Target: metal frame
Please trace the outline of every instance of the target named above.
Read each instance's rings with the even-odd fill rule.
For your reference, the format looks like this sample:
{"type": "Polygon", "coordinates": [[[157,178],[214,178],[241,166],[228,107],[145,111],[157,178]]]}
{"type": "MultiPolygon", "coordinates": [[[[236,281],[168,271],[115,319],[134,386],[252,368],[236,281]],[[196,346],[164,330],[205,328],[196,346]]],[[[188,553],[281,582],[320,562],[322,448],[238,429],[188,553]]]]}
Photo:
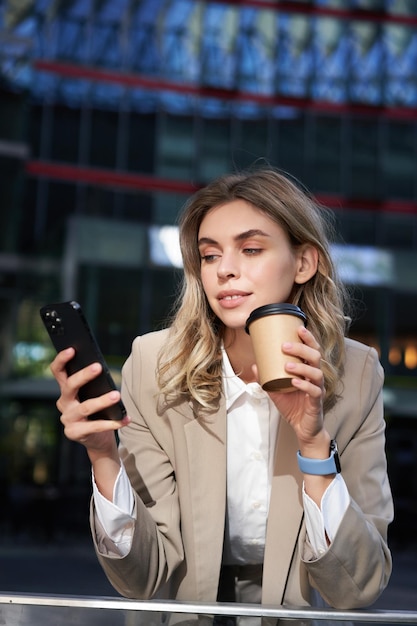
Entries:
{"type": "Polygon", "coordinates": [[[93,609],[142,612],[234,616],[254,616],[282,619],[297,620],[324,620],[396,624],[417,624],[417,611],[385,610],[337,610],[328,608],[290,607],[279,606],[275,607],[248,604],[228,603],[203,603],[168,601],[140,601],[121,598],[97,597],[88,596],[84,597],[49,595],[9,593],[2,593],[0,597],[0,618],[2,614],[2,605],[13,606],[20,606],[93,609]]]}

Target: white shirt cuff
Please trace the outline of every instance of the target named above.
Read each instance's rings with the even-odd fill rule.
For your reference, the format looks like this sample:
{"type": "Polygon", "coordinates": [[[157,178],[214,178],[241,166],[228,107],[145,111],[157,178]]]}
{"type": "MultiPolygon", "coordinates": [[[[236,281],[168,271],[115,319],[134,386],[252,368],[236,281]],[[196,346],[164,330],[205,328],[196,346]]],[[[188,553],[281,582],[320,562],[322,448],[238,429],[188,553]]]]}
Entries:
{"type": "Polygon", "coordinates": [[[106,499],[100,492],[97,487],[94,477],[94,472],[92,475],[93,491],[93,496],[95,507],[97,517],[108,537],[117,547],[123,555],[127,554],[130,549],[133,532],[134,510],[135,501],[131,485],[123,464],[122,464],[114,486],[113,495],[113,502],[106,499]]]}
{"type": "Polygon", "coordinates": [[[324,493],[322,497],[320,509],[317,505],[306,493],[303,485],[303,500],[307,535],[314,554],[318,557],[324,553],[328,548],[328,540],[332,542],[339,527],[341,521],[349,505],[350,499],[349,493],[345,482],[341,474],[337,474],[324,493]]]}

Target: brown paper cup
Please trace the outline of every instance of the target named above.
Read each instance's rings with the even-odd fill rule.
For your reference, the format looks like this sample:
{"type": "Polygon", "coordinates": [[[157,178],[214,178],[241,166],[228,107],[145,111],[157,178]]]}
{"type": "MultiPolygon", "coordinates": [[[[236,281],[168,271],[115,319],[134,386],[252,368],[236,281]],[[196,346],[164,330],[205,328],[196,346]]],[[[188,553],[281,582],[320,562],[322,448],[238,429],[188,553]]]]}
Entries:
{"type": "Polygon", "coordinates": [[[295,357],[284,355],[281,348],[283,342],[299,342],[298,329],[301,325],[305,325],[306,317],[302,310],[297,306],[287,303],[277,303],[259,307],[252,312],[246,323],[246,330],[250,335],[253,345],[260,383],[264,390],[269,391],[291,392],[295,390],[291,383],[291,378],[285,370],[285,363],[291,361],[301,361],[295,357]]]}

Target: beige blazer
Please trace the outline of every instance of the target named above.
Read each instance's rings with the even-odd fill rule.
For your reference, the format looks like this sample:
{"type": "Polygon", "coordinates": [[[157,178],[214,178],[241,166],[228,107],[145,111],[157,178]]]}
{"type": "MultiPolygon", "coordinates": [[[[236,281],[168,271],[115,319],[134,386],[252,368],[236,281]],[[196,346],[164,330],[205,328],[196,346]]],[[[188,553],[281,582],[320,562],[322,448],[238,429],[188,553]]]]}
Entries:
{"type": "MultiPolygon", "coordinates": [[[[122,395],[132,422],[120,432],[120,453],[136,494],[136,520],[134,527],[132,548],[127,556],[121,558],[107,542],[95,543],[99,560],[112,585],[124,596],[139,599],[165,597],[185,601],[215,602],[222,557],[226,499],[226,413],[223,397],[219,410],[203,419],[189,400],[167,407],[157,400],[155,381],[156,358],[168,331],[159,331],[137,338],[123,370],[122,395]]],[[[340,387],[341,399],[325,417],[326,429],[338,441],[343,475],[352,499],[331,546],[320,558],[314,558],[306,538],[301,495],[302,479],[296,460],[297,442],[292,430],[283,419],[280,423],[266,537],[262,599],[263,604],[306,606],[311,604],[313,587],[331,607],[349,609],[370,605],[386,587],[391,571],[391,558],[387,543],[387,527],[393,516],[392,498],[386,472],[385,443],[382,397],[383,372],[374,349],[347,339],[346,374],[340,387]]],[[[99,529],[92,510],[91,521],[94,539],[99,529]]]]}

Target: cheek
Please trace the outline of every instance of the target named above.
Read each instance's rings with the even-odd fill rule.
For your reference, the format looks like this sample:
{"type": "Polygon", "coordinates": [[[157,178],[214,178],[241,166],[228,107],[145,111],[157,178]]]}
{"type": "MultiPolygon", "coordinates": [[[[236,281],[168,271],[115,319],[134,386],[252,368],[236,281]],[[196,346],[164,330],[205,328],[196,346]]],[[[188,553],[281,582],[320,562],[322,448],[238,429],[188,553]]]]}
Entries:
{"type": "Polygon", "coordinates": [[[271,277],[277,275],[276,269],[266,265],[259,264],[259,265],[252,267],[249,275],[252,281],[256,283],[261,284],[265,282],[268,282],[271,277]]]}
{"type": "Polygon", "coordinates": [[[281,261],[271,260],[264,263],[255,264],[251,269],[252,277],[257,280],[265,280],[266,277],[270,278],[278,279],[289,276],[291,273],[292,268],[290,263],[281,261]]]}
{"type": "Polygon", "coordinates": [[[209,287],[210,283],[210,272],[209,272],[205,269],[201,269],[200,276],[202,286],[204,291],[207,292],[207,288],[209,287]]]}
{"type": "Polygon", "coordinates": [[[273,262],[263,265],[257,267],[252,275],[253,280],[255,280],[260,284],[264,283],[267,288],[281,287],[286,288],[292,288],[295,277],[295,272],[294,263],[289,261],[285,262],[273,262]]]}

